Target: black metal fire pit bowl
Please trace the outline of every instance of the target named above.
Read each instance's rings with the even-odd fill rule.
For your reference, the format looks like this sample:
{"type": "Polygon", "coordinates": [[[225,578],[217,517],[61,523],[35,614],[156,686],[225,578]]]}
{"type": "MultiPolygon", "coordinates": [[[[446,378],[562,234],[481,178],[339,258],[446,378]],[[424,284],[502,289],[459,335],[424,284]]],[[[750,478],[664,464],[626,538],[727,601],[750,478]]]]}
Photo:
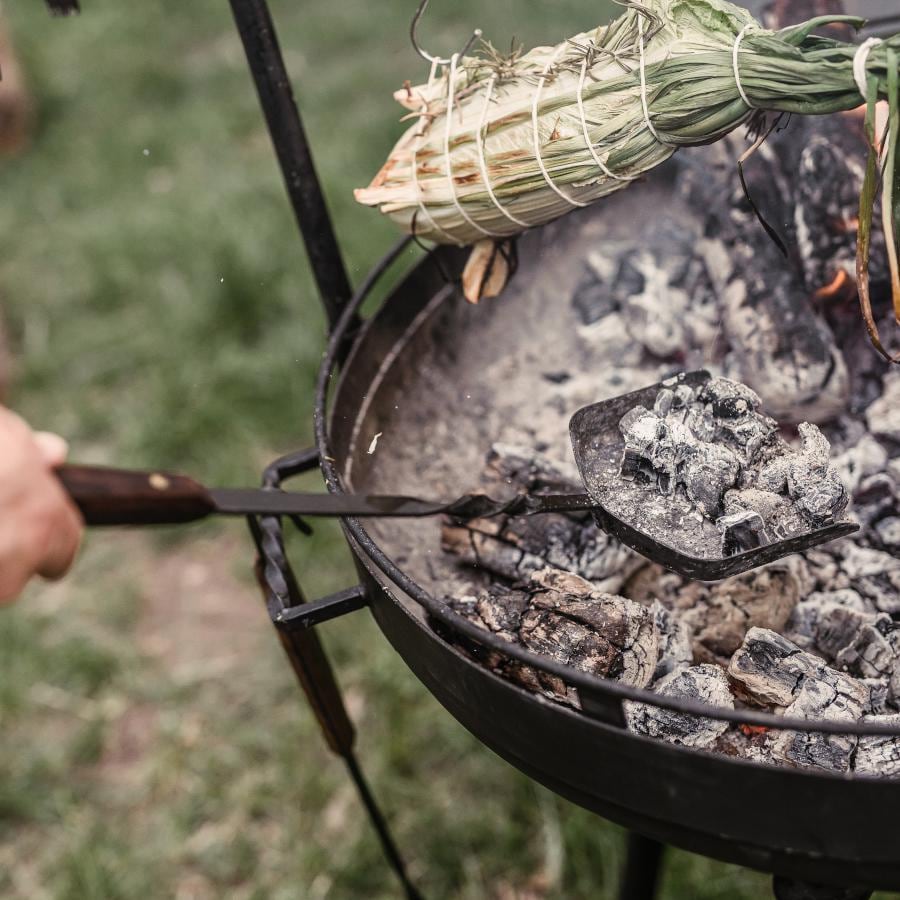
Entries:
{"type": "MultiPolygon", "coordinates": [[[[632,840],[621,897],[651,898],[659,856],[657,841],[775,874],[778,897],[807,896],[808,884],[857,887],[856,892],[817,893],[808,896],[866,896],[870,888],[900,888],[900,827],[895,810],[900,801],[900,781],[765,765],[681,747],[632,734],[625,727],[623,702],[636,701],[749,725],[846,734],[900,734],[897,727],[792,720],[760,712],[716,708],[690,701],[668,698],[580,672],[506,642],[460,618],[390,556],[383,539],[359,520],[344,519],[343,528],[359,573],[360,585],[313,603],[305,603],[285,556],[279,519],[251,520],[259,551],[259,572],[271,617],[331,744],[347,761],[408,896],[416,896],[352,755],[353,731],[312,626],[366,605],[389,641],[420,680],[458,721],[505,760],[558,794],[643,836],[632,840]],[[578,689],[583,711],[577,712],[532,694],[486,669],[435,632],[500,652],[559,678],[578,689]]],[[[465,252],[441,247],[413,267],[363,326],[358,312],[377,283],[410,246],[403,239],[373,269],[348,304],[328,307],[335,323],[318,378],[315,414],[317,448],[277,461],[265,474],[264,485],[274,489],[290,476],[319,463],[329,491],[339,493],[366,486],[375,465],[361,435],[390,428],[393,413],[421,372],[427,352],[431,379],[443,364],[450,378],[453,356],[472,311],[463,307],[454,279],[460,275],[465,252]]],[[[552,251],[554,238],[537,230],[522,237],[519,257],[527,262],[517,277],[527,278],[528,261],[539,261],[552,251]]],[[[652,188],[642,202],[642,184],[629,189],[651,217],[667,197],[652,188]]],[[[277,145],[282,109],[271,110],[264,76],[260,92],[277,145]]],[[[232,0],[235,9],[263,4],[232,0]]],[[[435,411],[422,409],[424,426],[435,411]]]]}
{"type": "MultiPolygon", "coordinates": [[[[314,626],[367,605],[380,629],[416,675],[455,718],[505,760],[560,795],[645,837],[633,839],[621,897],[651,898],[661,842],[775,874],[778,897],[865,897],[870,888],[900,889],[900,781],[765,765],[690,749],[632,734],[626,729],[623,703],[634,701],[749,725],[830,733],[900,735],[900,728],[790,719],[748,710],[727,710],[663,696],[586,674],[508,643],[457,616],[389,554],[390,534],[349,518],[342,525],[358,571],[359,584],[319,601],[307,602],[285,556],[281,518],[252,516],[248,522],[258,550],[257,572],[272,621],[331,748],[343,758],[408,898],[418,897],[354,754],[354,731],[314,626]],[[459,640],[493,650],[557,677],[579,691],[580,713],[530,693],[481,666],[454,645],[459,640]],[[797,881],[856,888],[850,893],[800,885],[797,881]]],[[[415,265],[365,324],[358,313],[374,287],[410,245],[401,240],[372,271],[353,296],[316,175],[265,0],[229,0],[332,330],[316,386],[316,447],[276,461],[264,474],[263,487],[274,490],[292,476],[320,465],[329,491],[339,493],[367,484],[379,469],[360,437],[374,420],[387,429],[405,391],[423,376],[423,359],[428,356],[429,378],[452,377],[454,350],[475,318],[455,286],[465,256],[461,250],[440,247],[415,265]]],[[[522,278],[551,256],[557,235],[542,228],[521,238],[522,278]]],[[[634,186],[627,192],[651,219],[672,192],[660,183],[634,186]]],[[[435,409],[421,409],[422,428],[435,419],[435,409]]],[[[535,340],[540,343],[541,322],[534,322],[535,340]]],[[[545,322],[556,313],[548,303],[545,322]]]]}

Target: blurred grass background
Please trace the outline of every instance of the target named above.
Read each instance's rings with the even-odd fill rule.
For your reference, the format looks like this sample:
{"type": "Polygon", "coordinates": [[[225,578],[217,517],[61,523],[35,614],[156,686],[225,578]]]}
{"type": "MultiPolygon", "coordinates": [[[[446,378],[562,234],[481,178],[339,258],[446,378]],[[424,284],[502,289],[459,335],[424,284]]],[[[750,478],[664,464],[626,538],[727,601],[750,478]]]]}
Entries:
{"type": "MultiPolygon", "coordinates": [[[[226,0],[132,4],[86,0],[80,18],[51,20],[39,2],[4,8],[37,108],[32,147],[23,156],[0,164],[0,306],[16,362],[11,404],[37,425],[67,434],[79,461],[182,470],[214,483],[255,483],[263,465],[278,453],[310,444],[312,386],[326,331],[226,0]]],[[[249,576],[251,549],[239,522],[158,534],[90,534],[76,573],[62,585],[34,587],[17,607],[0,613],[0,896],[20,898],[390,898],[398,893],[339,761],[329,755],[268,624],[249,576]]],[[[615,894],[624,833],[538,787],[479,745],[436,704],[388,647],[364,612],[322,628],[359,731],[359,753],[421,890],[430,898],[609,898],[615,894]]],[[[368,182],[401,130],[390,92],[407,78],[425,77],[406,37],[413,1],[271,2],[351,274],[357,281],[396,236],[376,213],[355,206],[350,189],[368,182]]],[[[603,20],[610,3],[436,0],[423,28],[423,41],[437,52],[449,52],[478,24],[498,46],[514,35],[527,44],[554,41],[603,20]]],[[[768,896],[768,878],[680,853],[671,853],[660,897],[734,900],[768,896]]],[[[311,595],[348,585],[354,578],[334,529],[323,525],[315,538],[295,545],[298,568],[311,595]]]]}

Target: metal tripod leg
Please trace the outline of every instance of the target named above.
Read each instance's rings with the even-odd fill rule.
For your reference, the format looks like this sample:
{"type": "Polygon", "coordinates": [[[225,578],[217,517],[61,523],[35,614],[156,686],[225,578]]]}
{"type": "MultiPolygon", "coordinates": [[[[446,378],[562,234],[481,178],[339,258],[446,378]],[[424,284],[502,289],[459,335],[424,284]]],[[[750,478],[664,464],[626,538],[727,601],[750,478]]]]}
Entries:
{"type": "MultiPolygon", "coordinates": [[[[258,551],[256,571],[270,617],[277,628],[282,646],[301,685],[331,750],[342,757],[380,841],[384,854],[402,885],[407,900],[423,900],[409,879],[403,860],[391,835],[386,820],[363,775],[354,751],[355,731],[348,715],[330,663],[314,628],[282,627],[282,612],[304,605],[306,601],[285,554],[281,521],[272,517],[251,518],[247,519],[258,551]]],[[[316,466],[319,457],[313,449],[277,461],[267,470],[263,482],[265,487],[277,488],[283,479],[316,466]]],[[[341,608],[347,610],[360,608],[358,604],[342,603],[341,608]]],[[[341,592],[344,600],[350,592],[341,592]]]]}
{"type": "Polygon", "coordinates": [[[663,855],[665,848],[663,844],[630,831],[628,836],[626,860],[624,864],[619,892],[619,900],[654,900],[658,885],[663,855]]]}

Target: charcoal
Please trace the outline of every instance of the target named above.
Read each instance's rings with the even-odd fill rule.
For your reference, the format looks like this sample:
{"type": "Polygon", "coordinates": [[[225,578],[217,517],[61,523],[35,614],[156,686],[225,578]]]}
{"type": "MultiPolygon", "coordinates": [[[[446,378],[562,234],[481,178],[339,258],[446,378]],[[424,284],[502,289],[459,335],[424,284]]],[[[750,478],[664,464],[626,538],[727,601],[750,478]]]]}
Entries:
{"type": "MultiPolygon", "coordinates": [[[[592,518],[584,513],[542,515],[538,517],[496,517],[472,520],[461,524],[447,519],[441,527],[442,548],[464,564],[490,573],[511,583],[525,583],[533,573],[549,566],[573,572],[593,582],[599,590],[616,592],[640,564],[640,557],[597,528],[592,518]]],[[[482,481],[488,492],[497,494],[512,487],[527,492],[579,493],[578,474],[571,468],[525,448],[496,443],[489,453],[482,481]]]]}
{"type": "Polygon", "coordinates": [[[861,524],[867,527],[874,527],[877,521],[895,511],[896,507],[896,488],[894,480],[887,473],[876,473],[861,480],[854,493],[854,508],[856,517],[861,524]]]}
{"type": "MultiPolygon", "coordinates": [[[[857,679],[828,667],[822,659],[800,648],[782,636],[770,630],[754,627],[749,630],[741,647],[737,650],[728,666],[728,674],[738,684],[745,695],[753,701],[788,708],[796,701],[801,690],[807,682],[826,686],[836,698],[854,697],[862,710],[868,707],[869,700],[867,688],[857,679]]],[[[826,694],[813,691],[802,700],[804,706],[821,700],[826,694]]]]}
{"type": "Polygon", "coordinates": [[[766,529],[765,523],[759,513],[748,510],[744,510],[722,516],[717,519],[716,523],[723,535],[722,550],[723,556],[729,556],[762,546],[770,542],[766,529]]]}
{"type": "Polygon", "coordinates": [[[888,461],[888,456],[883,446],[871,435],[863,434],[854,444],[842,453],[833,458],[832,464],[839,475],[848,493],[854,495],[864,477],[881,473],[884,469],[888,461]]]}
{"type": "Polygon", "coordinates": [[[890,516],[877,522],[874,527],[879,541],[887,549],[895,552],[900,550],[900,517],[890,516]]]}
{"type": "Polygon", "coordinates": [[[886,437],[893,441],[900,443],[900,375],[892,371],[884,378],[882,395],[869,406],[865,414],[869,429],[874,435],[886,437]]]}
{"type": "Polygon", "coordinates": [[[850,586],[872,605],[873,609],[893,615],[900,615],[900,561],[889,554],[848,541],[838,546],[841,557],[841,568],[850,581],[850,586]]]}
{"type": "Polygon", "coordinates": [[[548,514],[540,517],[501,517],[474,520],[461,524],[445,521],[441,533],[443,550],[457,557],[461,563],[480,569],[513,583],[525,582],[534,572],[549,566],[573,572],[591,581],[599,590],[618,591],[630,575],[641,564],[639,558],[617,541],[598,529],[591,519],[577,519],[561,514],[548,514]]]}
{"type": "MultiPolygon", "coordinates": [[[[785,633],[788,638],[803,649],[817,649],[824,652],[819,645],[822,622],[835,610],[853,613],[862,617],[866,616],[866,605],[860,595],[850,589],[813,593],[795,606],[787,625],[785,633]]],[[[841,644],[834,652],[838,652],[844,644],[841,644]]]]}
{"type": "MultiPolygon", "coordinates": [[[[833,332],[814,310],[809,299],[821,283],[810,289],[804,284],[802,274],[786,264],[768,235],[760,229],[740,187],[728,175],[735,157],[744,151],[736,139],[728,139],[682,159],[681,189],[704,220],[709,238],[698,245],[719,296],[723,333],[731,348],[736,375],[762,395],[766,406],[779,420],[824,422],[845,408],[849,394],[848,369],[833,332]]],[[[755,156],[754,165],[747,170],[751,193],[777,222],[790,222],[795,208],[791,188],[795,183],[796,162],[786,166],[770,147],[763,147],[755,156]]]]}
{"type": "Polygon", "coordinates": [[[533,575],[531,603],[521,622],[520,637],[522,644],[531,650],[583,671],[642,687],[648,685],[655,672],[659,655],[660,639],[652,610],[624,598],[596,591],[590,583],[572,574],[551,569],[545,569],[533,575]]]}
{"type": "Polygon", "coordinates": [[[615,280],[616,292],[629,332],[652,356],[663,359],[680,356],[687,345],[709,343],[717,329],[715,294],[705,265],[694,253],[695,236],[685,229],[682,220],[669,219],[657,224],[652,243],[646,242],[623,255],[615,280]]]}
{"type": "Polygon", "coordinates": [[[870,697],[868,712],[874,715],[880,715],[894,712],[895,703],[891,695],[889,683],[882,678],[862,678],[861,681],[869,689],[870,697]]]}
{"type": "Polygon", "coordinates": [[[651,607],[660,639],[659,654],[653,680],[659,679],[672,672],[690,665],[693,657],[691,634],[687,623],[675,615],[658,601],[654,600],[651,607]]]}
{"type": "MultiPolygon", "coordinates": [[[[719,550],[725,556],[762,546],[774,540],[792,537],[836,520],[847,506],[848,496],[837,471],[829,464],[830,444],[816,426],[803,422],[799,427],[801,447],[794,451],[778,437],[775,422],[759,413],[760,399],[748,386],[722,378],[711,378],[693,398],[690,389],[684,389],[682,397],[665,385],[657,394],[652,411],[640,405],[628,411],[618,424],[625,443],[620,472],[622,479],[654,485],[662,496],[674,496],[682,486],[687,500],[708,519],[715,519],[722,539],[719,550]]],[[[676,496],[674,510],[683,502],[676,496]]]]}
{"type": "MultiPolygon", "coordinates": [[[[477,626],[491,632],[511,643],[518,643],[518,633],[523,615],[530,601],[530,596],[525,591],[513,590],[498,584],[493,584],[474,595],[467,595],[459,597],[445,597],[444,602],[454,611],[477,626]]],[[[560,680],[534,669],[498,652],[472,641],[458,639],[456,635],[450,633],[445,636],[455,641],[470,655],[489,669],[531,691],[547,693],[559,701],[578,707],[577,696],[560,680]]]]}
{"type": "MultiPolygon", "coordinates": [[[[628,702],[624,704],[628,728],[636,733],[695,748],[707,748],[712,746],[729,727],[730,723],[669,710],[647,704],[628,702]]],[[[654,687],[654,692],[666,697],[691,699],[719,707],[734,709],[734,701],[722,668],[714,665],[704,664],[674,671],[662,678],[654,687]]]]}
{"type": "Polygon", "coordinates": [[[722,508],[722,501],[726,492],[735,485],[740,471],[740,463],[734,454],[725,447],[714,444],[703,444],[696,453],[689,457],[684,463],[682,476],[688,498],[692,501],[709,517],[717,516],[722,508]]]}
{"type": "MultiPolygon", "coordinates": [[[[858,742],[853,766],[855,773],[889,778],[900,777],[900,738],[887,736],[861,736],[858,742]]],[[[868,723],[896,726],[900,724],[900,714],[867,716],[864,720],[868,723]]]]}
{"type": "Polygon", "coordinates": [[[487,455],[483,480],[486,485],[512,485],[520,491],[558,493],[577,492],[580,488],[580,476],[574,465],[553,460],[531,448],[499,442],[492,445],[487,455]]]}
{"type": "Polygon", "coordinates": [[[582,324],[589,325],[602,319],[618,309],[618,303],[611,290],[604,280],[595,272],[591,266],[586,265],[581,277],[571,297],[571,301],[582,324]]]}
{"type": "MultiPolygon", "coordinates": [[[[784,709],[784,715],[793,718],[817,720],[857,722],[869,707],[869,692],[864,684],[845,676],[843,680],[835,679],[828,681],[807,677],[796,691],[793,702],[784,709]]],[[[800,767],[811,767],[840,772],[849,771],[857,743],[857,737],[848,735],[785,731],[773,737],[770,745],[774,760],[800,767]]]]}
{"type": "MultiPolygon", "coordinates": [[[[887,636],[893,627],[889,617],[881,614],[859,626],[854,634],[845,638],[846,643],[833,657],[835,667],[865,678],[890,678],[898,662],[897,650],[887,636]]],[[[835,637],[836,632],[832,632],[830,636],[835,637]]]]}
{"type": "Polygon", "coordinates": [[[830,444],[818,428],[808,423],[801,423],[799,429],[802,445],[801,450],[791,455],[787,476],[788,492],[798,508],[814,526],[819,526],[836,520],[847,506],[848,496],[839,475],[829,464],[830,444]]]}
{"type": "Polygon", "coordinates": [[[678,612],[692,634],[694,657],[700,661],[726,664],[734,652],[741,644],[749,628],[756,627],[778,630],[784,627],[801,595],[801,578],[802,562],[790,560],[742,574],[714,584],[689,583],[680,591],[676,601],[678,612]]]}

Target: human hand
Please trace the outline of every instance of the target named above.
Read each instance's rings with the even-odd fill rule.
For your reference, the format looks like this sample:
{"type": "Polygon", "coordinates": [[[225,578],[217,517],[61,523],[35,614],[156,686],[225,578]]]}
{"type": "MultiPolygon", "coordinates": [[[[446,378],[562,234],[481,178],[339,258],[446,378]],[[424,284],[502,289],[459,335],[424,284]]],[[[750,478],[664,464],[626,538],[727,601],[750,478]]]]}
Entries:
{"type": "Polygon", "coordinates": [[[83,525],[80,515],[53,474],[53,470],[64,462],[67,452],[66,442],[55,434],[34,431],[17,415],[0,406],[0,604],[12,602],[34,575],[50,579],[59,578],[70,568],[80,543],[83,525]]]}

